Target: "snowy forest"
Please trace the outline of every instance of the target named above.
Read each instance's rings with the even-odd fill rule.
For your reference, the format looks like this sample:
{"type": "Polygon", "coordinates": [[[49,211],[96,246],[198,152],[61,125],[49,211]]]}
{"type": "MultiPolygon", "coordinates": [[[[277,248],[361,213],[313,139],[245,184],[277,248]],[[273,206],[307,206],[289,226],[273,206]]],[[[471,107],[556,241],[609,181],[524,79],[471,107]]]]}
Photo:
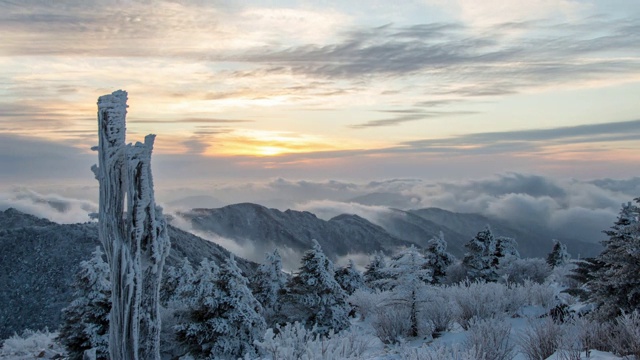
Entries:
{"type": "Polygon", "coordinates": [[[241,270],[233,254],[221,263],[208,258],[193,264],[186,257],[178,266],[164,266],[170,243],[162,210],[155,205],[150,163],[153,135],[134,145],[124,145],[126,93],[121,91],[99,99],[100,145],[96,148],[100,163],[92,169],[100,185],[99,235],[102,246],[95,249],[91,258],[81,262],[75,281],[75,298],[63,311],[63,325],[52,332],[30,331],[5,339],[0,354],[1,359],[55,358],[82,359],[311,359],[461,359],[495,360],[518,359],[640,359],[640,197],[622,206],[617,220],[605,233],[604,249],[596,258],[572,258],[565,244],[555,240],[546,258],[520,258],[517,239],[495,234],[489,226],[480,230],[465,246],[466,254],[460,259],[447,252],[447,240],[442,233],[429,241],[426,247],[405,246],[392,253],[375,252],[363,269],[352,260],[345,266],[337,266],[326,255],[318,242],[305,252],[296,272],[284,272],[279,250],[274,248],[251,274],[241,270]]]}

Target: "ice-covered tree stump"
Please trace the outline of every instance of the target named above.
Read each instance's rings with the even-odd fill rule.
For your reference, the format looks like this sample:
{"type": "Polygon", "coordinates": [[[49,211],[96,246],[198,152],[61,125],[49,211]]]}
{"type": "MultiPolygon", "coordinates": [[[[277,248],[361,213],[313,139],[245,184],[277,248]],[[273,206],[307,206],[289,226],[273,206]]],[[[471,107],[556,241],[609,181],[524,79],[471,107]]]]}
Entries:
{"type": "Polygon", "coordinates": [[[98,100],[99,145],[95,149],[99,156],[99,165],[91,167],[99,183],[99,237],[104,247],[110,268],[112,288],[112,309],[110,315],[109,353],[112,360],[135,360],[160,359],[159,345],[160,337],[159,293],[162,270],[170,245],[166,222],[159,207],[155,205],[153,185],[150,163],[155,135],[145,136],[145,142],[125,145],[125,125],[127,92],[118,90],[109,95],[101,96],[98,100]],[[125,199],[127,211],[124,215],[125,199]]]}

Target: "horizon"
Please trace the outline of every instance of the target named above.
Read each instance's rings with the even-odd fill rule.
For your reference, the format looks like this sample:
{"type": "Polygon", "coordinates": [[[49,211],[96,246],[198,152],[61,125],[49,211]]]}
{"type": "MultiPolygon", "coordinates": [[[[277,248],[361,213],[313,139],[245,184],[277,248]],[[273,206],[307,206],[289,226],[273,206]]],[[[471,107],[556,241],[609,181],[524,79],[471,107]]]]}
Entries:
{"type": "Polygon", "coordinates": [[[267,8],[260,3],[222,4],[197,1],[74,1],[50,3],[35,0],[18,3],[0,1],[0,32],[6,40],[0,46],[0,61],[2,65],[0,103],[0,188],[74,182],[91,183],[88,167],[96,161],[89,148],[97,143],[96,99],[120,88],[129,91],[128,142],[142,140],[144,133],[157,133],[154,167],[158,183],[223,182],[251,182],[280,178],[317,181],[336,180],[359,182],[398,178],[456,181],[490,177],[511,172],[573,179],[631,178],[640,159],[640,104],[634,96],[640,91],[640,50],[637,46],[640,8],[627,1],[536,0],[523,7],[511,2],[458,0],[449,3],[437,0],[412,1],[399,6],[384,2],[360,3],[325,2],[321,5],[288,1],[273,2],[267,8]]]}

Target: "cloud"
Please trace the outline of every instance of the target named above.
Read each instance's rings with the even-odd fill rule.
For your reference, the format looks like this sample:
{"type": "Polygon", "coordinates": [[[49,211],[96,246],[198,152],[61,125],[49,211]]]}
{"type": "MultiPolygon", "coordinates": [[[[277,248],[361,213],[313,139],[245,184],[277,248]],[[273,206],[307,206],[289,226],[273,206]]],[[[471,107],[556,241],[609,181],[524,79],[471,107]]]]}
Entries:
{"type": "Polygon", "coordinates": [[[14,208],[18,210],[32,215],[50,220],[54,222],[66,224],[71,223],[81,223],[90,221],[89,214],[97,212],[97,204],[87,200],[82,200],[70,198],[55,194],[41,194],[31,190],[22,188],[24,189],[17,189],[12,192],[6,193],[0,193],[0,210],[5,210],[9,208],[14,208]]]}
{"type": "Polygon", "coordinates": [[[366,219],[374,223],[380,224],[379,219],[392,212],[390,209],[384,206],[370,206],[352,202],[342,202],[327,200],[315,200],[294,205],[294,210],[304,211],[308,211],[325,220],[329,220],[334,217],[343,214],[357,215],[366,219]]]}
{"type": "Polygon", "coordinates": [[[459,111],[441,112],[429,111],[411,110],[403,114],[389,118],[377,120],[373,120],[362,123],[348,126],[353,129],[359,129],[375,127],[392,126],[402,124],[408,122],[439,118],[451,116],[476,114],[478,112],[468,111],[459,111]]]}

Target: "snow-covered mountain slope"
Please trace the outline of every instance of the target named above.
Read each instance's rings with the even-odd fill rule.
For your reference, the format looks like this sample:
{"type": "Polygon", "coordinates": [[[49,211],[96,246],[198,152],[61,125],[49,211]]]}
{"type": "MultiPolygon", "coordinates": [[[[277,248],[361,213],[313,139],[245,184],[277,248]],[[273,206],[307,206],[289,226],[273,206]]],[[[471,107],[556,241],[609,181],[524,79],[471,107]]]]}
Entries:
{"type": "Polygon", "coordinates": [[[385,251],[389,252],[398,247],[412,245],[409,241],[403,240],[392,235],[384,229],[357,215],[340,215],[327,221],[320,219],[310,212],[289,210],[281,211],[250,203],[242,203],[215,209],[196,209],[178,214],[190,223],[194,231],[207,233],[234,240],[241,246],[250,246],[262,253],[272,251],[274,247],[287,248],[301,253],[311,248],[313,239],[318,241],[326,255],[333,259],[353,253],[372,253],[376,251],[385,251]]]}
{"type": "MultiPolygon", "coordinates": [[[[68,305],[72,299],[73,291],[71,286],[80,261],[88,259],[98,244],[97,223],[71,224],[61,225],[20,212],[14,209],[0,211],[0,290],[0,340],[26,328],[34,330],[48,328],[52,330],[56,329],[60,322],[60,310],[68,305]]],[[[192,263],[198,263],[205,257],[215,260],[219,263],[230,254],[227,250],[211,242],[170,226],[169,230],[172,246],[167,262],[168,265],[174,265],[185,257],[189,258],[192,263]]],[[[237,257],[238,266],[246,273],[251,274],[257,265],[237,257]]]]}

